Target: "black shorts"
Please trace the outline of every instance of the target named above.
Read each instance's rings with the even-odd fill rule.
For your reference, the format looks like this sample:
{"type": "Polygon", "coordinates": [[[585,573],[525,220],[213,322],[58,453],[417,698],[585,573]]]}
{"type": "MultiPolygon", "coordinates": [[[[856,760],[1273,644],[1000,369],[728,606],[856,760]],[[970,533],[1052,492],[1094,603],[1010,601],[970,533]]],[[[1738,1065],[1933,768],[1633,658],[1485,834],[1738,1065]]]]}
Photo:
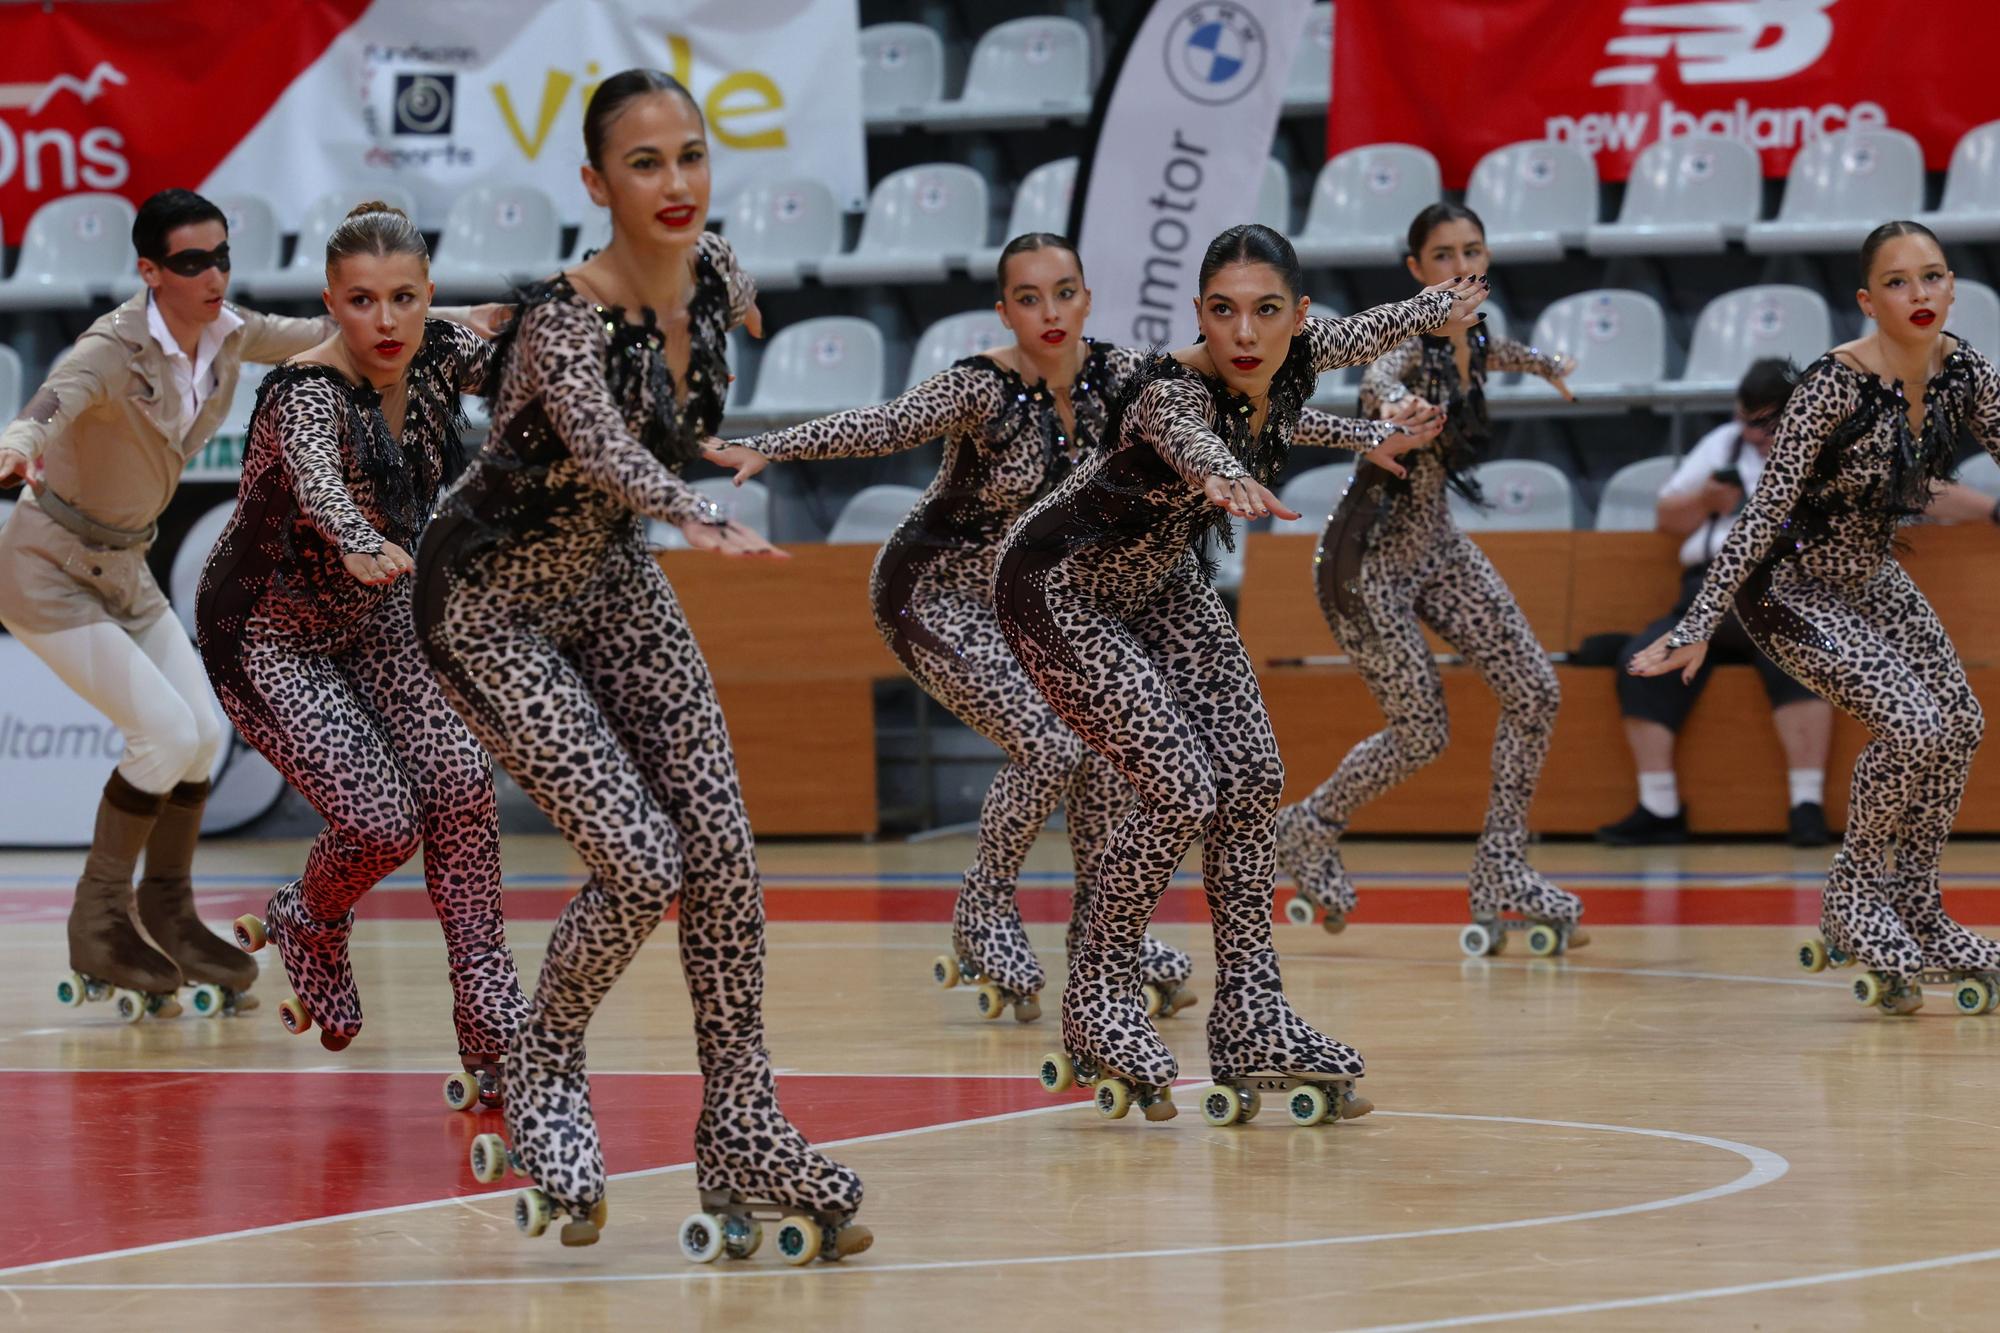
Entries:
{"type": "Polygon", "coordinates": [[[1716,665],[1748,664],[1758,672],[1773,708],[1818,697],[1759,650],[1740,624],[1732,608],[1712,636],[1707,659],[1691,684],[1684,684],[1677,672],[1654,677],[1633,676],[1626,669],[1633,656],[1678,625],[1699,591],[1709,566],[1701,565],[1684,570],[1680,597],[1673,611],[1628,641],[1620,656],[1617,686],[1621,712],[1627,718],[1652,721],[1678,733],[1716,665]]]}

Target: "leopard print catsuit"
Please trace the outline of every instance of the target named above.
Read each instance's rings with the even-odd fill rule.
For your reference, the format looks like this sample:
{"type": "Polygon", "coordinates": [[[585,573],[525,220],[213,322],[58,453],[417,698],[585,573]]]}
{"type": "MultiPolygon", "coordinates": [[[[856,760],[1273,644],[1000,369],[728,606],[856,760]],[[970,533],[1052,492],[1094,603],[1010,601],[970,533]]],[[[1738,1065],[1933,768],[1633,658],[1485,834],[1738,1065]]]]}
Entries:
{"type": "Polygon", "coordinates": [[[1765,653],[1805,685],[1862,721],[1872,736],[1855,763],[1846,831],[1822,897],[1826,939],[1869,967],[1905,979],[1925,966],[1987,970],[2000,967],[2000,945],[1965,930],[1944,913],[1937,864],[1957,811],[1984,719],[1955,649],[1930,605],[1892,554],[1895,529],[1923,508],[1931,482],[1949,475],[1956,442],[1967,433],[2000,458],[2000,378],[1983,354],[1953,338],[1941,368],[1926,387],[1923,432],[1911,432],[1903,384],[1885,382],[1836,351],[1807,368],[1781,419],[1760,485],[1731,531],[1671,643],[1705,641],[1733,600],[1744,627],[1765,653]]]}
{"type": "MultiPolygon", "coordinates": [[[[1091,340],[1086,360],[1070,389],[1076,439],[1068,439],[1052,393],[987,355],[968,357],[885,404],[851,410],[742,442],[774,461],[878,456],[910,449],[942,436],[946,445],[939,474],[881,551],[871,573],[870,598],[879,632],[913,679],[945,708],[1000,748],[1006,758],[982,802],[976,856],[954,910],[954,945],[959,955],[1016,996],[1035,996],[1044,986],[1043,970],[1022,925],[1015,897],[1020,871],[1044,822],[1063,804],[1077,878],[1068,944],[1079,942],[1099,849],[1130,795],[1112,763],[1085,747],[1057,716],[1015,661],[992,609],[990,586],[1000,540],[1021,511],[1055,484],[1101,437],[1106,409],[1144,358],[1135,352],[1091,340]]],[[[1186,954],[1148,936],[1142,945],[1141,980],[1163,988],[1175,1008],[1194,1000],[1183,988],[1193,968],[1186,954]]]]}
{"type": "Polygon", "coordinates": [[[1063,1041],[1078,1063],[1155,1089],[1173,1082],[1179,1066],[1136,1003],[1138,942],[1172,876],[1197,836],[1204,841],[1204,887],[1216,934],[1217,986],[1208,1022],[1209,1061],[1217,1079],[1262,1070],[1360,1075],[1362,1058],[1299,1020],[1284,998],[1271,937],[1272,823],[1284,773],[1254,672],[1221,598],[1203,577],[1194,549],[1207,530],[1227,523],[1200,491],[1208,476],[1268,480],[1276,472],[1317,373],[1365,360],[1449,315],[1450,297],[1440,291],[1342,320],[1307,320],[1272,383],[1264,430],[1251,438],[1251,403],[1171,357],[1155,357],[1135,377],[1115,414],[1119,428],[1052,493],[1025,514],[1006,540],[996,574],[995,603],[1003,631],[1029,676],[1074,732],[1118,767],[1138,796],[1103,850],[1083,946],[1072,958],[1062,1006],[1063,1041]]]}
{"type": "Polygon", "coordinates": [[[459,1045],[468,1069],[491,1065],[502,1057],[526,1009],[504,934],[497,811],[488,760],[444,698],[418,647],[411,616],[411,580],[373,587],[354,578],[341,563],[344,555],[381,552],[386,541],[413,549],[432,499],[461,464],[459,393],[484,387],[490,348],[480,337],[455,324],[430,319],[407,374],[408,402],[400,441],[390,433],[376,389],[351,383],[331,366],[293,361],[272,372],[261,388],[248,439],[237,505],[205,567],[196,607],[199,649],[231,723],[326,819],[299,878],[270,899],[267,926],[292,984],[330,1048],[342,1047],[360,1031],[363,1016],[347,949],[356,901],[422,847],[426,885],[446,940],[459,1045]]]}
{"type": "Polygon", "coordinates": [[[705,1104],[694,1134],[698,1184],[846,1217],[860,1205],[859,1178],[812,1151],[778,1108],[762,1021],[765,917],[752,837],[714,684],[666,578],[643,543],[642,519],[715,521],[715,511],[675,474],[719,423],[728,379],[724,339],[754,301],[754,285],[720,237],[704,235],[695,250],[684,395],[676,389],[656,315],[594,306],[562,274],[524,294],[524,307],[498,349],[493,431],[481,452],[443,499],[419,553],[416,622],[426,652],[471,728],[576,849],[590,873],[555,925],[531,1008],[506,1069],[507,1124],[517,1153],[558,1209],[586,1218],[605,1193],[604,1167],[584,1067],[584,1033],[593,1012],[676,899],[681,960],[693,1007],[705,1104]]]}
{"type": "MultiPolygon", "coordinates": [[[[1362,408],[1369,416],[1415,395],[1447,410],[1438,440],[1399,459],[1409,474],[1401,479],[1364,460],[1321,536],[1314,575],[1321,609],[1389,724],[1361,742],[1306,800],[1278,812],[1278,865],[1336,923],[1353,909],[1356,894],[1342,863],[1338,839],[1355,811],[1437,757],[1448,743],[1449,727],[1443,683],[1422,626],[1431,626],[1477,668],[1502,705],[1492,749],[1492,794],[1469,882],[1474,916],[1513,911],[1538,919],[1574,923],[1582,911],[1579,900],[1544,880],[1526,863],[1527,818],[1558,707],[1558,680],[1513,596],[1480,548],[1453,523],[1446,499],[1448,484],[1474,493],[1469,473],[1491,441],[1483,388],[1488,373],[1517,370],[1553,377],[1561,373],[1561,360],[1476,326],[1468,333],[1468,376],[1461,382],[1449,337],[1419,336],[1401,343],[1371,365],[1362,380],[1362,408]]],[[[1315,420],[1307,420],[1294,442],[1320,443],[1315,420]]]]}

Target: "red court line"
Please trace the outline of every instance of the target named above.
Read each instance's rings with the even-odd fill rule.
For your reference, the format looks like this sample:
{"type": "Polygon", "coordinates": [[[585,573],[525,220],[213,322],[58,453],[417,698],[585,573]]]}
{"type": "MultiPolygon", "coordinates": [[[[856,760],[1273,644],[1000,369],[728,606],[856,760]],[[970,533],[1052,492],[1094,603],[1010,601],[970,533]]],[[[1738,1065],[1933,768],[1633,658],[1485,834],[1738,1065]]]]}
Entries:
{"type": "MultiPolygon", "coordinates": [[[[0,1268],[450,1197],[516,1189],[522,1180],[485,1188],[473,1182],[466,1159],[473,1134],[502,1128],[498,1113],[456,1114],[441,1103],[442,1073],[155,1073],[131,1071],[0,1072],[0,1099],[9,1140],[24,1151],[8,1153],[8,1206],[0,1211],[0,1268]]],[[[924,1079],[885,1077],[779,1078],[786,1112],[810,1139],[820,1142],[959,1121],[1049,1104],[1032,1079],[924,1079]]],[[[687,1163],[701,1096],[696,1075],[619,1075],[593,1077],[593,1100],[610,1172],[687,1163]]],[[[684,1188],[688,1212],[698,1203],[691,1174],[684,1188]]]]}

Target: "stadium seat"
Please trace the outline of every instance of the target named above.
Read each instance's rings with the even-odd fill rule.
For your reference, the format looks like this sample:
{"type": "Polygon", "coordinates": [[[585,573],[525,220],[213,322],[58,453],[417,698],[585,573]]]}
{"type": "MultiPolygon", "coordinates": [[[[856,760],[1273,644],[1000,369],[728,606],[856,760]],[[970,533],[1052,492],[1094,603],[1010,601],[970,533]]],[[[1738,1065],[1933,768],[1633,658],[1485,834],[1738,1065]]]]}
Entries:
{"type": "Polygon", "coordinates": [[[1565,472],[1549,463],[1523,459],[1501,459],[1479,465],[1474,473],[1488,503],[1475,507],[1451,490],[1447,500],[1454,519],[1466,531],[1543,530],[1568,530],[1574,527],[1573,489],[1565,472]]]}
{"type": "Polygon", "coordinates": [[[1259,186],[1257,206],[1254,220],[1283,234],[1290,235],[1290,201],[1289,174],[1283,163],[1275,157],[1266,159],[1265,170],[1259,186]]]}
{"type": "Polygon", "coordinates": [[[476,186],[458,195],[451,205],[431,265],[432,280],[446,303],[505,295],[521,282],[548,276],[562,264],[562,225],[554,199],[536,186],[520,183],[476,186]]]}
{"type": "MultiPolygon", "coordinates": [[[[1644,293],[1621,289],[1600,289],[1567,296],[1549,306],[1537,320],[1529,343],[1545,352],[1569,354],[1578,364],[1566,381],[1579,400],[1614,405],[1651,401],[1665,373],[1667,354],[1666,319],[1659,302],[1644,293]]],[[[1556,397],[1556,390],[1539,376],[1523,375],[1519,384],[1488,390],[1489,397],[1544,400],[1556,397]]]]}
{"type": "Polygon", "coordinates": [[[903,169],[884,178],[871,193],[856,250],[820,259],[817,267],[822,280],[830,284],[862,284],[899,281],[934,281],[944,278],[953,266],[966,266],[974,254],[987,248],[988,196],[986,180],[969,166],[940,162],[903,169]]]}
{"type": "Polygon", "coordinates": [[[233,292],[258,292],[263,283],[275,278],[282,270],[282,235],[272,204],[260,196],[250,194],[221,195],[211,199],[227,218],[231,264],[231,288],[233,292]]]}
{"type": "Polygon", "coordinates": [[[1719,253],[1758,218],[1761,202],[1762,172],[1757,152],[1741,141],[1711,136],[1688,136],[1658,141],[1642,152],[1631,170],[1618,222],[1589,226],[1585,236],[1585,249],[1597,256],[1641,254],[1662,256],[1719,253]]]}
{"type": "Polygon", "coordinates": [[[1331,159],[1319,170],[1302,232],[1294,241],[1302,264],[1330,266],[1394,263],[1403,256],[1408,223],[1418,212],[1441,197],[1441,173],[1436,159],[1425,149],[1405,144],[1377,144],[1351,149],[1331,159]]]}
{"type": "Polygon", "coordinates": [[[369,200],[380,200],[415,216],[414,196],[401,187],[377,183],[362,189],[342,189],[322,195],[309,206],[301,224],[291,262],[280,273],[261,279],[255,293],[264,300],[311,300],[325,288],[325,244],[335,227],[357,204],[369,200]]]}
{"type": "Polygon", "coordinates": [[[830,316],[806,320],[786,327],[770,339],[761,360],[749,412],[761,414],[785,413],[797,419],[876,402],[882,398],[884,352],[882,335],[874,323],[850,316],[830,316]]]}
{"type": "Polygon", "coordinates": [[[1315,110],[1324,113],[1331,96],[1331,67],[1334,30],[1334,7],[1330,0],[1323,0],[1311,6],[1290,70],[1285,93],[1285,108],[1288,113],[1302,113],[1315,110]]]}
{"type": "Polygon", "coordinates": [[[1298,512],[1301,517],[1296,520],[1272,519],[1272,532],[1282,535],[1319,535],[1350,484],[1356,469],[1355,463],[1337,463],[1310,468],[1295,474],[1280,489],[1279,498],[1288,507],[1298,512]]]}
{"type": "Polygon", "coordinates": [[[130,236],[135,214],[133,206],[119,195],[80,192],[43,204],[31,215],[13,276],[0,283],[0,310],[81,308],[114,293],[122,295],[139,286],[130,236]]]}
{"type": "Polygon", "coordinates": [[[1056,16],[1038,16],[1004,21],[981,35],[970,58],[962,97],[933,105],[925,114],[925,122],[935,127],[986,128],[1035,125],[1053,120],[1078,120],[1087,116],[1091,107],[1092,61],[1089,33],[1079,21],[1056,16]]]}
{"type": "Polygon", "coordinates": [[[973,277],[982,279],[995,271],[1001,251],[1008,240],[1030,232],[1067,233],[1079,163],[1078,158],[1070,157],[1042,164],[1027,173],[1016,190],[1001,245],[985,247],[968,258],[968,268],[973,277]]]}
{"type": "Polygon", "coordinates": [[[843,224],[842,213],[834,194],[823,182],[812,178],[794,177],[754,183],[738,193],[731,202],[723,230],[743,267],[765,288],[776,290],[799,286],[802,276],[815,272],[819,261],[840,251],[843,224]]]}
{"type": "Polygon", "coordinates": [[[1596,531],[1651,531],[1656,528],[1658,499],[1660,491],[1677,466],[1679,460],[1665,455],[1641,460],[1621,467],[1607,481],[1600,497],[1595,522],[1596,531]]]}
{"type": "MultiPolygon", "coordinates": [[[[770,530],[770,492],[764,484],[753,479],[738,487],[729,476],[710,475],[690,482],[692,489],[717,504],[726,516],[768,538],[770,530]]],[[[655,518],[647,523],[647,544],[655,549],[684,550],[690,546],[677,526],[655,518]]]]}
{"type": "Polygon", "coordinates": [[[1792,161],[1777,219],[1747,227],[1744,245],[1753,253],[1835,251],[1853,248],[1883,219],[1914,216],[1923,204],[1924,166],[1922,148],[1912,135],[1896,129],[1848,130],[1816,140],[1802,148],[1792,161]]]}
{"type": "Polygon", "coordinates": [[[11,421],[18,412],[24,397],[23,368],[19,355],[11,347],[0,345],[0,422],[11,421]]]}
{"type": "Polygon", "coordinates": [[[944,54],[940,35],[926,24],[897,22],[871,25],[860,30],[859,47],[864,114],[869,123],[901,123],[917,117],[943,97],[944,54]]]}
{"type": "Polygon", "coordinates": [[[854,495],[842,509],[826,539],[829,544],[878,544],[886,540],[923,495],[923,491],[918,487],[890,484],[867,486],[854,495]]]}
{"type": "Polygon", "coordinates": [[[1818,358],[1834,343],[1830,308],[1818,292],[1805,287],[1773,284],[1742,288],[1711,300],[1698,317],[1682,379],[1665,386],[1668,392],[1705,396],[1721,394],[1733,397],[1737,385],[1754,360],[1783,356],[1802,368],[1818,358]]]}
{"type": "Polygon", "coordinates": [[[1558,260],[1569,245],[1580,245],[1589,226],[1598,219],[1598,179],[1593,161],[1573,145],[1554,141],[1526,141],[1503,146],[1485,155],[1475,167],[1468,185],[1466,202],[1485,222],[1489,246],[1497,259],[1512,261],[1558,260]]]}
{"type": "Polygon", "coordinates": [[[1013,335],[991,309],[984,309],[943,318],[929,326],[919,338],[905,383],[905,391],[960,360],[995,347],[1013,343],[1013,335]]]}
{"type": "Polygon", "coordinates": [[[2000,120],[1970,128],[1960,139],[1952,154],[1939,211],[1918,215],[1944,242],[2000,240],[2000,120]]]}

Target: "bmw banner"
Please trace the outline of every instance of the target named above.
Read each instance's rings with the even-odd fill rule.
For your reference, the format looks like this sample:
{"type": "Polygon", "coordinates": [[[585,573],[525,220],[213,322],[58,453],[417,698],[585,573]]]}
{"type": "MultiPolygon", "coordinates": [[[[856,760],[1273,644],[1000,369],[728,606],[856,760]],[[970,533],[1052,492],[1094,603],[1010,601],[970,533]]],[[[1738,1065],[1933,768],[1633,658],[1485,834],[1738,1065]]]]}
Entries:
{"type": "Polygon", "coordinates": [[[1192,341],[1199,262],[1209,241],[1226,227],[1254,219],[1257,194],[1280,116],[1287,77],[1308,16],[1310,0],[1156,0],[1128,37],[1100,88],[1092,122],[1091,145],[1080,172],[1072,221],[1093,295],[1094,330],[1114,342],[1143,346],[1192,341]]]}

